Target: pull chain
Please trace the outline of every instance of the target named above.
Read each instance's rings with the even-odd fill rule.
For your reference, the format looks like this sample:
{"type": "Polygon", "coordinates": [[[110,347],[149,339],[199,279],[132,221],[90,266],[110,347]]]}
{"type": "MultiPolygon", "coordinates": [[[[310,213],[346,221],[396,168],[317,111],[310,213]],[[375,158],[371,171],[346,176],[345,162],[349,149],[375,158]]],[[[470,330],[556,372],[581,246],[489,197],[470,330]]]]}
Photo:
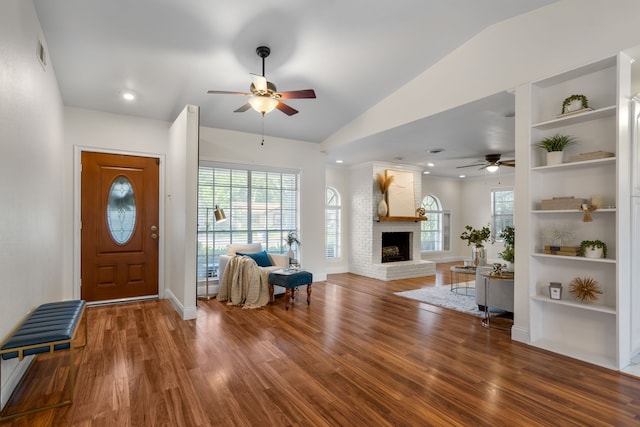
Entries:
{"type": "MultiPolygon", "coordinates": [[[[262,137],[261,146],[264,146],[264,111],[262,114],[261,129],[261,133],[262,137]]],[[[263,60],[264,62],[264,59],[263,60]]]]}

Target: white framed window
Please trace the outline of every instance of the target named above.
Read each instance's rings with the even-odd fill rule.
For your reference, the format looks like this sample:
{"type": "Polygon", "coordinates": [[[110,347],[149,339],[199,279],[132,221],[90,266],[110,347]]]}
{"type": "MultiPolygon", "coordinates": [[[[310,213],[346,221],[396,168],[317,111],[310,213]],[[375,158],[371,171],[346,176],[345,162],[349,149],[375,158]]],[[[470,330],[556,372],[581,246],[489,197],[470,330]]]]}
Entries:
{"type": "Polygon", "coordinates": [[[297,170],[277,170],[255,166],[229,165],[202,162],[199,167],[198,188],[198,249],[197,265],[198,279],[203,279],[207,273],[210,277],[217,276],[217,267],[220,254],[225,254],[229,243],[261,243],[264,250],[269,252],[282,253],[286,252],[285,239],[289,231],[298,230],[299,175],[297,170]],[[217,205],[224,210],[227,221],[216,223],[213,217],[213,208],[217,205]],[[205,266],[207,240],[209,247],[209,265],[205,266]],[[209,208],[209,218],[207,218],[207,208],[209,208]]]}
{"type": "Polygon", "coordinates": [[[514,226],[514,193],[512,188],[491,189],[492,225],[491,223],[492,234],[496,241],[501,241],[498,236],[508,226],[514,226]]]}
{"type": "Polygon", "coordinates": [[[441,203],[437,197],[433,195],[428,195],[421,201],[421,207],[425,209],[427,221],[421,221],[421,252],[435,252],[446,251],[450,249],[450,213],[442,209],[441,203]]]}
{"type": "Polygon", "coordinates": [[[341,198],[339,193],[335,188],[327,187],[326,192],[325,223],[325,259],[337,259],[341,257],[341,198]]]}

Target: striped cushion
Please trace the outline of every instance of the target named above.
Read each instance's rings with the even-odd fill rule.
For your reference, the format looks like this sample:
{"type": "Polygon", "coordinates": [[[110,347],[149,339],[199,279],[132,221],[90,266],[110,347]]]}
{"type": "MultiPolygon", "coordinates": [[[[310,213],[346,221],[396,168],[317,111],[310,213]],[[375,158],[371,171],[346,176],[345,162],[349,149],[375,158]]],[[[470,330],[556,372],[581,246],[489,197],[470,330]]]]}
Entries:
{"type": "MultiPolygon", "coordinates": [[[[40,344],[44,345],[23,351],[25,356],[49,351],[48,343],[58,341],[71,340],[86,303],[83,299],[43,304],[33,311],[24,322],[2,346],[0,350],[6,350],[40,344]]],[[[18,357],[19,351],[1,354],[4,360],[18,357]]],[[[62,343],[54,346],[54,350],[60,350],[69,348],[69,343],[62,343]]]]}

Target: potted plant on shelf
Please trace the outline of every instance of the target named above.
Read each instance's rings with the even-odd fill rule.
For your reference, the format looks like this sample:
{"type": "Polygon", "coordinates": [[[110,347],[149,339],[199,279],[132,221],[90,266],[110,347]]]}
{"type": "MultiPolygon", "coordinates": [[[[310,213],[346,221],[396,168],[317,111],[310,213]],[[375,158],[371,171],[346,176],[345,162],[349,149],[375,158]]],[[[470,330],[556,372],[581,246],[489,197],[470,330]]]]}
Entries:
{"type": "Polygon", "coordinates": [[[513,271],[513,265],[515,257],[514,251],[515,237],[515,229],[511,226],[506,226],[499,235],[500,238],[504,240],[504,250],[497,255],[506,262],[506,271],[513,271]]]}
{"type": "Polygon", "coordinates": [[[535,145],[547,151],[547,166],[555,165],[563,163],[564,149],[567,145],[574,144],[577,140],[575,137],[567,135],[555,134],[557,135],[545,138],[535,145]]]}
{"type": "Polygon", "coordinates": [[[483,245],[490,239],[490,229],[487,225],[480,229],[475,229],[467,224],[465,230],[460,236],[461,240],[466,240],[468,246],[472,245],[472,257],[473,265],[478,266],[486,265],[486,249],[483,245]]]}
{"type": "Polygon", "coordinates": [[[580,245],[579,255],[588,258],[606,258],[607,254],[607,244],[599,240],[583,240],[580,245]]]}
{"type": "Polygon", "coordinates": [[[575,94],[568,97],[563,101],[562,107],[562,111],[561,115],[569,113],[574,113],[578,111],[585,110],[591,110],[587,97],[584,95],[579,94],[575,94]]]}

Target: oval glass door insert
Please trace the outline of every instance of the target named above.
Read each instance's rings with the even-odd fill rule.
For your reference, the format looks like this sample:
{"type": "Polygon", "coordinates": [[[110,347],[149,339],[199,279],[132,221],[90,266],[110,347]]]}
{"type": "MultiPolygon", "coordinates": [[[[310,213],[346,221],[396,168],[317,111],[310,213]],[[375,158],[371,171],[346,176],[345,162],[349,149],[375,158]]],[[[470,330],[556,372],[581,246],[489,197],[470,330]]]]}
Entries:
{"type": "Polygon", "coordinates": [[[135,197],[132,184],[125,176],[118,176],[113,182],[109,192],[106,215],[109,231],[113,239],[120,244],[124,244],[128,242],[132,235],[136,222],[136,206],[135,197]]]}

